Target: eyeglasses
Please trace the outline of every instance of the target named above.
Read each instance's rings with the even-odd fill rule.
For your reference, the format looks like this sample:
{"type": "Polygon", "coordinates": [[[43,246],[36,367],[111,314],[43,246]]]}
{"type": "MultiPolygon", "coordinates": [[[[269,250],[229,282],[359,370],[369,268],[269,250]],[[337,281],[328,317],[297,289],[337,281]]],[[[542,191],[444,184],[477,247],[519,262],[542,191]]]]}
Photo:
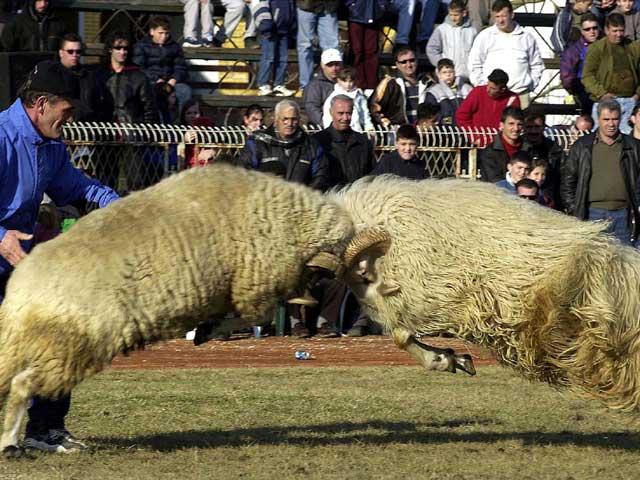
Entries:
{"type": "Polygon", "coordinates": [[[586,32],[591,31],[597,31],[599,27],[595,26],[594,27],[582,28],[582,30],[586,32]]]}
{"type": "Polygon", "coordinates": [[[416,62],[416,58],[410,58],[412,59],[407,59],[400,61],[399,60],[396,62],[403,65],[409,63],[414,63],[416,62]]]}
{"type": "Polygon", "coordinates": [[[83,50],[81,49],[66,49],[65,52],[70,55],[81,55],[83,52],[83,50]]]}
{"type": "Polygon", "coordinates": [[[127,46],[113,46],[112,49],[115,50],[125,50],[125,51],[129,49],[129,47],[127,46]]]}

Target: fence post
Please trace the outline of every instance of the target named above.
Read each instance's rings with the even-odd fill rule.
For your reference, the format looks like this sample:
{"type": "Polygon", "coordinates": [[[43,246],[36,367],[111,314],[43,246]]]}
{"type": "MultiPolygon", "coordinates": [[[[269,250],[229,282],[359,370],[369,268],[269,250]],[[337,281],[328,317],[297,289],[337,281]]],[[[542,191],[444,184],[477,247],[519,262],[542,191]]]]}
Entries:
{"type": "Polygon", "coordinates": [[[473,148],[469,150],[468,168],[469,172],[470,180],[475,181],[477,178],[477,158],[478,148],[473,148]]]}

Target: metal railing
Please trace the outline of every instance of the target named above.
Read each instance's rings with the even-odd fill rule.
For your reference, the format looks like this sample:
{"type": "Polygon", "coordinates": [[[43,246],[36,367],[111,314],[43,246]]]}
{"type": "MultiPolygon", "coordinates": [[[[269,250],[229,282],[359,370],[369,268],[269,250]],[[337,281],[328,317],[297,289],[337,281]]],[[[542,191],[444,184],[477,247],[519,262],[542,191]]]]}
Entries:
{"type": "MultiPolygon", "coordinates": [[[[152,124],[72,123],[64,127],[64,138],[75,165],[122,193],[146,187],[169,175],[187,167],[184,156],[185,149],[191,145],[208,150],[213,161],[224,156],[227,161],[238,156],[246,143],[247,133],[243,127],[194,127],[152,124]]],[[[462,129],[454,127],[437,127],[420,131],[418,155],[425,160],[428,177],[457,177],[474,179],[478,177],[477,152],[489,144],[497,133],[494,128],[462,129]]],[[[378,160],[382,155],[395,149],[395,129],[378,128],[368,134],[374,143],[375,156],[378,160]]],[[[545,135],[559,143],[566,151],[580,134],[565,130],[547,129],[545,135]]],[[[320,127],[308,126],[306,130],[311,134],[319,131],[320,127]]]]}

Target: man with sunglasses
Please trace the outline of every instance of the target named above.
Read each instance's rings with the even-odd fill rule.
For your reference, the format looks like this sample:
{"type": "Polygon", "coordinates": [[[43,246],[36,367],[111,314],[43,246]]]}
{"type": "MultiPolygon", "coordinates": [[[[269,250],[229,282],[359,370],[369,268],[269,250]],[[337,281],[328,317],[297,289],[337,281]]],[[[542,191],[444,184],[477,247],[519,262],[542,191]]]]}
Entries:
{"type": "Polygon", "coordinates": [[[43,66],[48,63],[58,63],[71,74],[75,84],[75,90],[74,99],[79,101],[74,111],[73,120],[77,122],[100,121],[110,121],[104,116],[103,102],[104,94],[96,80],[94,72],[84,67],[81,63],[81,58],[83,51],[83,45],[81,37],[74,33],[68,33],[63,36],[58,51],[58,60],[47,60],[40,63],[43,66]]]}
{"type": "Polygon", "coordinates": [[[562,53],[560,60],[560,76],[563,86],[578,102],[582,108],[583,112],[590,113],[592,109],[593,103],[583,85],[582,80],[584,61],[588,47],[598,39],[600,34],[600,30],[597,17],[591,13],[587,13],[581,16],[580,27],[581,37],[575,42],[569,45],[562,53]]]}
{"type": "Polygon", "coordinates": [[[434,82],[430,79],[418,77],[418,68],[416,52],[409,47],[404,46],[395,50],[395,65],[398,73],[396,77],[387,76],[381,80],[371,97],[370,104],[370,110],[372,118],[375,122],[383,126],[410,124],[416,124],[418,105],[424,103],[428,89],[434,82]]]}

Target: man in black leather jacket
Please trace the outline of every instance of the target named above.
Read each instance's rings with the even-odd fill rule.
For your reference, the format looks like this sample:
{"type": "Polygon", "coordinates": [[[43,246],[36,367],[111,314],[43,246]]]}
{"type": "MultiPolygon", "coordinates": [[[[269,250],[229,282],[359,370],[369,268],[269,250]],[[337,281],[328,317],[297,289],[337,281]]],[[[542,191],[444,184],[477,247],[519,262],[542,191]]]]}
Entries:
{"type": "Polygon", "coordinates": [[[0,50],[13,52],[18,51],[55,51],[59,46],[60,40],[67,30],[65,22],[52,11],[52,0],[28,0],[23,11],[4,27],[0,40],[0,50]]]}
{"type": "Polygon", "coordinates": [[[568,157],[562,164],[560,183],[560,194],[563,205],[567,213],[583,220],[596,220],[605,219],[612,222],[609,230],[624,244],[635,244],[638,235],[640,195],[638,188],[638,178],[640,174],[640,144],[630,136],[621,133],[619,129],[621,113],[620,105],[614,100],[604,100],[598,106],[599,129],[593,133],[578,139],[571,148],[568,157]]]}

